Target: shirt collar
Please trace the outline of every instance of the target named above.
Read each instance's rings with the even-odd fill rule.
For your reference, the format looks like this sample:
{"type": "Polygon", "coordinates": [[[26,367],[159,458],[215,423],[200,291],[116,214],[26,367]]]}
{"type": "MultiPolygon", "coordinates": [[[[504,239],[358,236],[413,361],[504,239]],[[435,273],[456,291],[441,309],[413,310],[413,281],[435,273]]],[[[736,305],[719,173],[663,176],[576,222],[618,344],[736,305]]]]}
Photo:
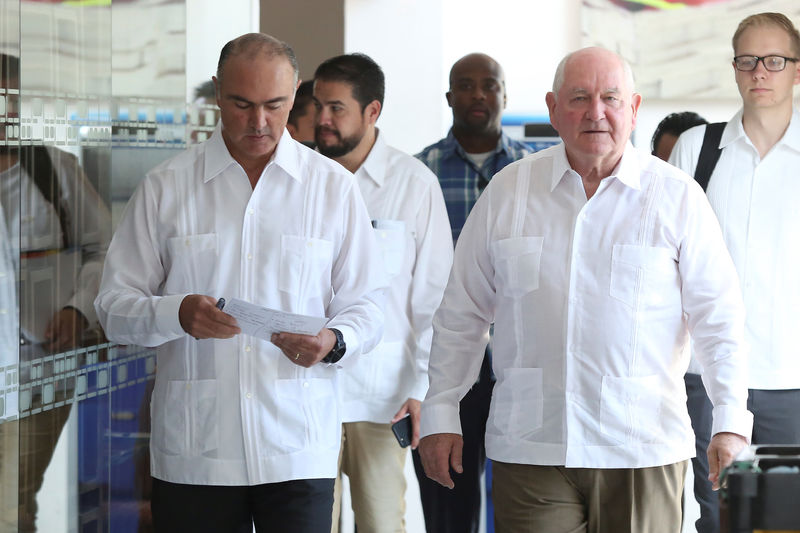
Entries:
{"type": "MultiPolygon", "coordinates": [[[[611,178],[616,178],[625,185],[634,189],[641,189],[641,166],[637,152],[629,140],[627,142],[621,160],[606,179],[611,178]]],[[[572,172],[577,174],[571,167],[568,160],[564,143],[562,142],[554,148],[553,162],[550,191],[552,192],[561,181],[567,173],[572,172]]]]}
{"type": "Polygon", "coordinates": [[[212,135],[205,144],[204,173],[204,182],[207,182],[215,177],[232,165],[237,163],[230,154],[222,136],[221,129],[221,121],[218,121],[212,135]]]}
{"type": "Polygon", "coordinates": [[[743,128],[742,118],[743,114],[743,109],[740,108],[736,114],[726,125],[723,131],[719,146],[720,148],[724,148],[740,139],[746,139],[746,134],[743,128]]]}
{"type": "Polygon", "coordinates": [[[383,185],[385,181],[386,169],[386,158],[387,146],[379,131],[376,127],[376,134],[375,141],[367,157],[356,173],[363,173],[375,182],[379,187],[383,185]]]}
{"type": "MultiPolygon", "coordinates": [[[[210,181],[232,165],[238,164],[228,150],[221,133],[221,122],[219,120],[211,137],[205,144],[205,159],[204,182],[210,181]]],[[[300,171],[302,156],[297,142],[292,139],[288,131],[284,129],[272,158],[268,163],[267,167],[274,163],[295,179],[302,182],[302,175],[300,171]]]]}
{"type": "Polygon", "coordinates": [[[782,142],[795,151],[800,152],[800,112],[794,110],[787,130],[780,142],[782,142]]]}
{"type": "MultiPolygon", "coordinates": [[[[454,136],[452,126],[448,133],[444,145],[448,152],[461,157],[462,159],[467,160],[468,156],[463,148],[454,136]]],[[[510,153],[508,144],[510,139],[505,133],[502,133],[493,152],[494,153],[503,152],[507,154],[510,153]]]]}
{"type": "MultiPolygon", "coordinates": [[[[750,142],[745,133],[742,120],[743,114],[743,109],[739,109],[735,116],[729,121],[724,129],[720,144],[720,148],[724,148],[728,145],[740,139],[746,139],[750,142]]],[[[788,127],[782,138],[777,143],[782,144],[800,153],[800,112],[793,110],[788,127]]]]}

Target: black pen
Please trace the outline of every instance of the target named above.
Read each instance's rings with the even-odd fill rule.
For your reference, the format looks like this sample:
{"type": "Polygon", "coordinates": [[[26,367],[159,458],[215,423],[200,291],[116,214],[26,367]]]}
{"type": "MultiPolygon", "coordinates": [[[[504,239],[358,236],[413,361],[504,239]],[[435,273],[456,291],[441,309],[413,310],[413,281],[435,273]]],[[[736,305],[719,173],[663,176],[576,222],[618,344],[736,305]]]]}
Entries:
{"type": "Polygon", "coordinates": [[[224,307],[226,302],[224,298],[219,298],[215,305],[219,310],[222,310],[224,307]]]}

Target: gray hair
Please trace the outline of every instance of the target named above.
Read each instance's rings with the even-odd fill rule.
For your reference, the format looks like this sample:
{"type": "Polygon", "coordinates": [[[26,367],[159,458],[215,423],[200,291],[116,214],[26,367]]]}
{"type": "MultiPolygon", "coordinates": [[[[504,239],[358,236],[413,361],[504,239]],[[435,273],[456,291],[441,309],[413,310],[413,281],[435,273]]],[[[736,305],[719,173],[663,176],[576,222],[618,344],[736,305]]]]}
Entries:
{"type": "MultiPolygon", "coordinates": [[[[557,98],[558,93],[563,85],[565,74],[566,66],[570,59],[577,53],[587,50],[587,47],[569,54],[562,59],[558,65],[554,76],[552,90],[552,91],[557,98]]],[[[632,93],[635,91],[635,83],[632,69],[628,61],[618,54],[602,48],[600,48],[613,54],[620,62],[623,68],[623,72],[632,93]]]]}
{"type": "Polygon", "coordinates": [[[262,33],[249,33],[240,36],[232,40],[225,44],[221,51],[218,63],[216,74],[217,79],[221,80],[223,73],[225,64],[230,57],[242,54],[247,54],[252,57],[259,53],[264,53],[272,57],[280,56],[286,58],[292,66],[294,73],[295,83],[299,78],[299,68],[295,54],[291,46],[284,42],[269,35],[262,33]]]}

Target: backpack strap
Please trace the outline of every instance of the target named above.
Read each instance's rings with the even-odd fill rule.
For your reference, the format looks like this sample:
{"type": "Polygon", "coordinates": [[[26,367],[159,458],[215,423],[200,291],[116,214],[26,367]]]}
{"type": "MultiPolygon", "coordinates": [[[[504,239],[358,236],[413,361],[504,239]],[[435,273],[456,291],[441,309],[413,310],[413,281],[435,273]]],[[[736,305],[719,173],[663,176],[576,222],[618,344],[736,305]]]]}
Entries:
{"type": "Polygon", "coordinates": [[[711,176],[721,154],[722,150],[719,145],[726,123],[726,122],[709,123],[706,128],[700,153],[694,175],[695,180],[700,184],[704,191],[706,190],[711,176]]]}

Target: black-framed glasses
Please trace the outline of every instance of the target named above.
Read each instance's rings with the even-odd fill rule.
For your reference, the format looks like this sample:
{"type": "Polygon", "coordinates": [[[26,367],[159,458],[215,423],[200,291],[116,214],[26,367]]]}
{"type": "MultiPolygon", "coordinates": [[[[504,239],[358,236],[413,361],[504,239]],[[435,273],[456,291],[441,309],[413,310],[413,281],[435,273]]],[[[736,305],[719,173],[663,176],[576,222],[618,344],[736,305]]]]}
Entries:
{"type": "Polygon", "coordinates": [[[735,66],[737,70],[747,72],[755,70],[759,61],[761,61],[767,71],[776,72],[784,70],[786,66],[787,61],[797,62],[799,58],[793,58],[775,55],[764,56],[762,57],[750,55],[741,55],[733,58],[735,66]]]}

